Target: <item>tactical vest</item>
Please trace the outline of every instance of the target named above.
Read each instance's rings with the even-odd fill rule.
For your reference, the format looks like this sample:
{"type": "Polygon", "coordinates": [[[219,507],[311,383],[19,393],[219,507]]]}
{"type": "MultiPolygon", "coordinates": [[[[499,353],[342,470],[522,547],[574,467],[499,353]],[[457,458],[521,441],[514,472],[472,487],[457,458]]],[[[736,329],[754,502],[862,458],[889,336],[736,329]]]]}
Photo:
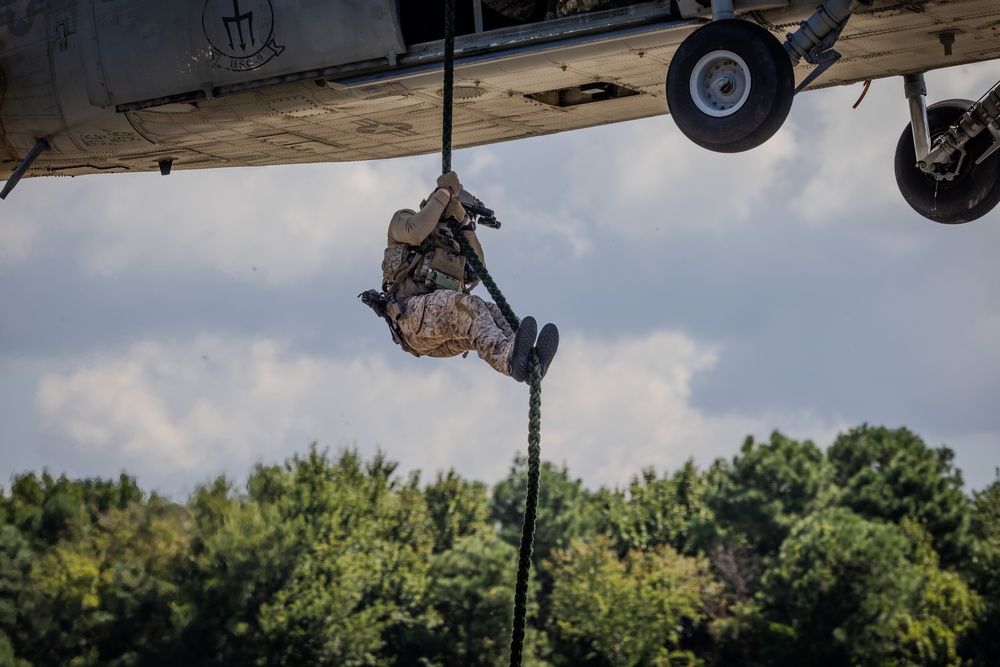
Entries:
{"type": "Polygon", "coordinates": [[[460,246],[447,224],[439,222],[419,246],[403,244],[391,244],[385,251],[382,265],[383,275],[383,291],[405,301],[410,297],[429,293],[439,289],[448,289],[466,293],[478,282],[467,273],[467,263],[460,246]]]}

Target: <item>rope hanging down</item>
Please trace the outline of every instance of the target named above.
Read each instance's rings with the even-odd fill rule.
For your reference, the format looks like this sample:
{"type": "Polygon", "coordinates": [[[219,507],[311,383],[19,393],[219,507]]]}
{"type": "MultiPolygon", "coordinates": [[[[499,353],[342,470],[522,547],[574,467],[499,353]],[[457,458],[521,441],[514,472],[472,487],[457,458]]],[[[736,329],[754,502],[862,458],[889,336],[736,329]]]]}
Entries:
{"type": "Polygon", "coordinates": [[[446,0],[445,7],[445,24],[443,106],[442,159],[442,174],[448,173],[451,169],[453,110],[455,25],[455,0],[446,0]]]}
{"type": "MultiPolygon", "coordinates": [[[[541,367],[537,354],[533,348],[530,355],[528,380],[530,387],[529,408],[528,464],[525,509],[520,544],[514,602],[514,614],[510,650],[510,667],[521,667],[526,622],[528,585],[538,499],[540,466],[541,367]]],[[[454,72],[455,0],[445,0],[445,17],[442,160],[442,174],[451,171],[454,72]]],[[[516,331],[520,322],[475,251],[460,229],[458,221],[450,220],[449,225],[463,252],[512,329],[516,331]]]]}

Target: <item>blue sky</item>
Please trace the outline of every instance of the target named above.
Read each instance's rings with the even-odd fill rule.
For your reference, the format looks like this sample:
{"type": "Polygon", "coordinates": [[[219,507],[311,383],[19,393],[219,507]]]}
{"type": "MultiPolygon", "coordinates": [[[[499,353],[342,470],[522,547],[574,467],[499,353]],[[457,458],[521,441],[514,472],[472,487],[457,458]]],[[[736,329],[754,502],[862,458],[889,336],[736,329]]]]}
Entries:
{"type": "MultiPolygon", "coordinates": [[[[1000,210],[968,225],[949,227],[925,221],[904,204],[893,179],[892,152],[909,117],[900,79],[877,80],[857,111],[858,86],[800,95],[783,130],[761,148],[739,155],[714,155],[687,142],[668,116],[457,152],[452,161],[466,186],[497,211],[504,227],[480,232],[492,273],[517,313],[560,325],[563,344],[543,387],[542,452],[593,488],[624,484],[644,467],[673,471],[691,457],[700,465],[736,454],[745,435],[767,436],[773,429],[826,447],[839,432],[862,423],[909,427],[933,446],[951,446],[970,490],[994,481],[1000,457],[1000,267],[1000,210]]],[[[394,209],[415,206],[433,185],[441,158],[427,156],[379,162],[135,175],[26,179],[0,207],[0,478],[43,468],[73,476],[136,474],[144,487],[179,496],[221,472],[241,479],[255,461],[278,462],[310,445],[357,448],[368,457],[379,447],[406,470],[421,469],[426,479],[447,468],[491,484],[505,475],[516,453],[526,450],[527,390],[476,359],[414,359],[393,345],[384,326],[354,297],[377,283],[386,227],[394,209]]],[[[928,75],[929,100],[979,97],[998,77],[995,62],[928,75]]]]}

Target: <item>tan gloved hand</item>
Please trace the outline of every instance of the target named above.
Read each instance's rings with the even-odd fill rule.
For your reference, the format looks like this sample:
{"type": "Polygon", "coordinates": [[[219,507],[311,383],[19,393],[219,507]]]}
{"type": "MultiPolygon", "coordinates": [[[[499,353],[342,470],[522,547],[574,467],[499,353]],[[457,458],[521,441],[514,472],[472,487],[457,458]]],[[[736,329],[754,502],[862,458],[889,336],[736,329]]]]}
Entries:
{"type": "Polygon", "coordinates": [[[462,186],[457,175],[454,171],[451,171],[438,177],[437,182],[438,187],[448,188],[451,192],[452,198],[457,197],[462,190],[462,186]]]}
{"type": "Polygon", "coordinates": [[[466,211],[460,202],[457,198],[453,198],[446,206],[442,215],[446,218],[452,217],[460,223],[463,223],[466,216],[466,211]]]}

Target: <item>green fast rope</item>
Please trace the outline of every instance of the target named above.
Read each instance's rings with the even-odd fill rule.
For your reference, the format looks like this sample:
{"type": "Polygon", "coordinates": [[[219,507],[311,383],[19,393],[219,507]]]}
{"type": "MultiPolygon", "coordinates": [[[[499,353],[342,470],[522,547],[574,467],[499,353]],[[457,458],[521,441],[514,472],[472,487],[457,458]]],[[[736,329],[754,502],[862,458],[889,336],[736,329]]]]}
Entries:
{"type": "MultiPolygon", "coordinates": [[[[509,667],[521,667],[527,611],[527,598],[532,549],[537,510],[540,468],[541,367],[535,349],[530,354],[528,382],[530,386],[529,410],[528,463],[525,509],[520,544],[514,602],[514,614],[510,650],[509,667]]],[[[451,171],[453,109],[455,18],[455,0],[445,0],[445,17],[442,160],[442,174],[451,171]]],[[[453,235],[459,243],[463,252],[512,329],[516,331],[520,322],[461,229],[458,221],[448,220],[453,235]]]]}
{"type": "MultiPolygon", "coordinates": [[[[535,349],[530,354],[528,383],[530,387],[529,402],[528,464],[525,507],[520,544],[514,601],[514,615],[510,651],[510,667],[519,667],[521,663],[527,611],[527,598],[533,540],[536,520],[540,470],[541,368],[535,349]]],[[[459,223],[449,219],[450,228],[461,246],[462,251],[480,278],[513,330],[517,329],[519,321],[461,230],[459,223]]]]}
{"type": "Polygon", "coordinates": [[[541,368],[536,352],[532,349],[529,374],[530,391],[529,404],[529,428],[528,447],[529,461],[526,486],[526,500],[519,554],[517,580],[515,590],[514,612],[509,667],[519,667],[521,663],[526,621],[528,585],[539,489],[540,463],[541,373],[541,368]]]}
{"type": "Polygon", "coordinates": [[[442,174],[448,173],[451,169],[453,109],[454,67],[455,17],[455,0],[446,0],[445,7],[444,71],[442,152],[442,174]]]}

